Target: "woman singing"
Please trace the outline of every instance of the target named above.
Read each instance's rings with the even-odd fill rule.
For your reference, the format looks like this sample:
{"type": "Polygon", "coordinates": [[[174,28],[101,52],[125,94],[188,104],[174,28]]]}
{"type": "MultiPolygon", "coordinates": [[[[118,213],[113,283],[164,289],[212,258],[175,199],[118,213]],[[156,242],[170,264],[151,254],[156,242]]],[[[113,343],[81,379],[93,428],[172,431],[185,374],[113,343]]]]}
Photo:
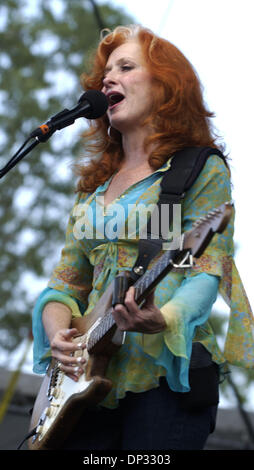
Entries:
{"type": "MultiPolygon", "coordinates": [[[[138,226],[135,215],[158,201],[161,180],[179,151],[189,147],[207,146],[219,149],[210,121],[213,115],[207,108],[203,100],[200,82],[191,64],[174,45],[141,26],[119,27],[103,36],[95,52],[90,73],[82,75],[84,90],[94,89],[101,90],[107,97],[109,105],[107,113],[101,118],[91,122],[85,135],[87,154],[91,163],[78,165],[79,178],[76,201],[70,216],[66,234],[66,243],[60,260],[54,271],[46,289],[40,295],[33,313],[34,353],[34,372],[44,373],[51,356],[57,360],[62,371],[77,383],[86,366],[85,359],[72,357],[74,351],[85,346],[71,341],[78,332],[73,326],[74,320],[90,313],[119,271],[130,271],[136,261],[138,250],[138,226]],[[85,209],[86,230],[79,230],[80,207],[85,209]]],[[[189,378],[193,344],[199,343],[203,352],[209,354],[218,374],[222,376],[228,362],[245,367],[253,367],[252,314],[239,276],[233,260],[233,217],[223,234],[215,236],[193,268],[174,269],[168,273],[141,307],[135,301],[135,287],[128,288],[124,303],[114,306],[113,315],[119,330],[126,333],[124,343],[110,359],[106,374],[113,384],[111,391],[99,404],[81,414],[78,423],[63,444],[66,449],[99,450],[120,449],[127,450],[203,449],[209,434],[214,430],[218,398],[205,403],[202,379],[200,385],[200,407],[186,406],[185,398],[191,390],[189,378]],[[210,322],[211,309],[220,291],[231,310],[224,352],[218,347],[210,322]]],[[[189,230],[195,221],[212,209],[231,200],[230,170],[226,159],[212,153],[193,185],[185,195],[181,214],[182,232],[189,230]]]]}

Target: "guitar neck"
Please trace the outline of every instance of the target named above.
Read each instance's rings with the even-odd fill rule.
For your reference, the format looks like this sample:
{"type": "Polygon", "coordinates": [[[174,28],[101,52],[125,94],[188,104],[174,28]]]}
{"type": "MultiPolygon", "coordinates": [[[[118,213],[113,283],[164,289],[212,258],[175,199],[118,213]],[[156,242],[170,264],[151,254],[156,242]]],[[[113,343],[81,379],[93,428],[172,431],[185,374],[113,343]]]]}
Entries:
{"type": "MultiPolygon", "coordinates": [[[[149,270],[140,278],[134,283],[135,293],[135,299],[138,305],[140,304],[173,267],[173,262],[176,262],[183,257],[183,251],[177,250],[172,251],[168,251],[162,255],[151,269],[149,270]]],[[[95,346],[111,329],[116,328],[116,324],[112,314],[113,308],[112,306],[94,327],[88,339],[87,346],[88,352],[92,350],[95,346]]]]}
{"type": "Polygon", "coordinates": [[[134,285],[135,289],[135,299],[138,305],[140,304],[158,284],[166,275],[167,273],[171,271],[173,267],[173,263],[177,263],[182,258],[185,251],[175,250],[173,251],[166,251],[158,260],[151,269],[150,269],[140,278],[136,281],[134,285]]]}

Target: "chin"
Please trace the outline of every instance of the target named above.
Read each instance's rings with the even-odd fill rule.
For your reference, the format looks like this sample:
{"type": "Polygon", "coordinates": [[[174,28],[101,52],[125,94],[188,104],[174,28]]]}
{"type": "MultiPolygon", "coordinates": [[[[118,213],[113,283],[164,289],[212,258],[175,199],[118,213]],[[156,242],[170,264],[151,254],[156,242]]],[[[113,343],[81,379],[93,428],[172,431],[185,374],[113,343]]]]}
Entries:
{"type": "Polygon", "coordinates": [[[115,119],[117,120],[112,119],[111,121],[110,119],[110,124],[112,127],[113,128],[119,132],[122,133],[126,130],[127,126],[126,125],[126,121],[124,119],[122,120],[115,119]]]}
{"type": "Polygon", "coordinates": [[[123,118],[116,116],[118,117],[112,117],[112,119],[110,119],[110,125],[115,129],[121,133],[124,133],[128,131],[133,128],[136,129],[137,129],[138,125],[138,123],[135,119],[135,124],[134,121],[131,119],[129,117],[127,121],[126,116],[122,117],[123,118]]]}

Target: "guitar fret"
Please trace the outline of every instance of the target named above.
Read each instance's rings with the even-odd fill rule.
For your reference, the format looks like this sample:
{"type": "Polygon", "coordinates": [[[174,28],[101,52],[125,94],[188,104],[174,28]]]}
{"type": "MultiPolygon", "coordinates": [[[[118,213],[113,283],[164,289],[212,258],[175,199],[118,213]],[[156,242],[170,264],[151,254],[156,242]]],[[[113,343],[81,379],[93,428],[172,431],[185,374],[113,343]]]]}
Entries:
{"type": "Polygon", "coordinates": [[[142,278],[138,279],[135,284],[135,289],[137,289],[137,293],[136,298],[140,297],[142,294],[154,281],[168,265],[170,260],[171,255],[170,252],[165,253],[167,254],[162,255],[153,267],[142,276],[142,278]]]}
{"type": "MultiPolygon", "coordinates": [[[[157,260],[156,264],[139,279],[134,283],[136,299],[138,300],[142,295],[149,287],[161,274],[164,270],[170,263],[172,256],[172,252],[168,251],[157,260]]],[[[87,346],[89,351],[96,343],[102,339],[104,335],[108,332],[115,323],[112,313],[111,308],[110,311],[106,313],[94,330],[91,333],[87,346]]]]}
{"type": "Polygon", "coordinates": [[[105,314],[105,315],[97,326],[91,333],[90,338],[89,336],[88,346],[87,344],[88,349],[91,349],[96,343],[102,339],[102,338],[110,329],[115,323],[114,319],[110,310],[109,312],[105,314]]]}
{"type": "Polygon", "coordinates": [[[143,291],[142,288],[142,286],[135,286],[135,296],[137,300],[141,295],[143,291]]]}

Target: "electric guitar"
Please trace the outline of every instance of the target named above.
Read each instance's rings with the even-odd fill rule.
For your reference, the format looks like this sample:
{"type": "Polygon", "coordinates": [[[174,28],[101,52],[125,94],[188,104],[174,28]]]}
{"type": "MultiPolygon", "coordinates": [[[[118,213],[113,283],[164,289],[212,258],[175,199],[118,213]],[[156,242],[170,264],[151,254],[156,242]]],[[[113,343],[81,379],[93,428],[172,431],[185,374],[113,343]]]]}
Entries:
{"type": "MultiPolygon", "coordinates": [[[[85,343],[85,349],[79,350],[74,353],[75,357],[84,356],[87,360],[84,368],[84,372],[76,383],[60,370],[56,359],[52,360],[43,381],[35,402],[31,419],[28,446],[30,450],[47,450],[59,448],[70,433],[80,416],[86,408],[99,403],[105,398],[112,388],[112,383],[106,376],[107,367],[111,357],[123,345],[125,333],[118,329],[112,314],[114,302],[111,301],[115,295],[115,289],[122,291],[122,299],[130,284],[130,273],[125,271],[119,274],[104,293],[91,313],[80,318],[73,320],[72,326],[78,329],[79,335],[72,340],[78,343],[85,343]]],[[[147,296],[174,266],[179,269],[192,266],[192,259],[200,257],[208,245],[215,233],[222,233],[230,220],[233,208],[232,202],[228,202],[209,212],[205,216],[196,221],[192,229],[182,235],[180,249],[172,251],[165,251],[147,271],[134,282],[136,303],[140,306],[147,296]]]]}

